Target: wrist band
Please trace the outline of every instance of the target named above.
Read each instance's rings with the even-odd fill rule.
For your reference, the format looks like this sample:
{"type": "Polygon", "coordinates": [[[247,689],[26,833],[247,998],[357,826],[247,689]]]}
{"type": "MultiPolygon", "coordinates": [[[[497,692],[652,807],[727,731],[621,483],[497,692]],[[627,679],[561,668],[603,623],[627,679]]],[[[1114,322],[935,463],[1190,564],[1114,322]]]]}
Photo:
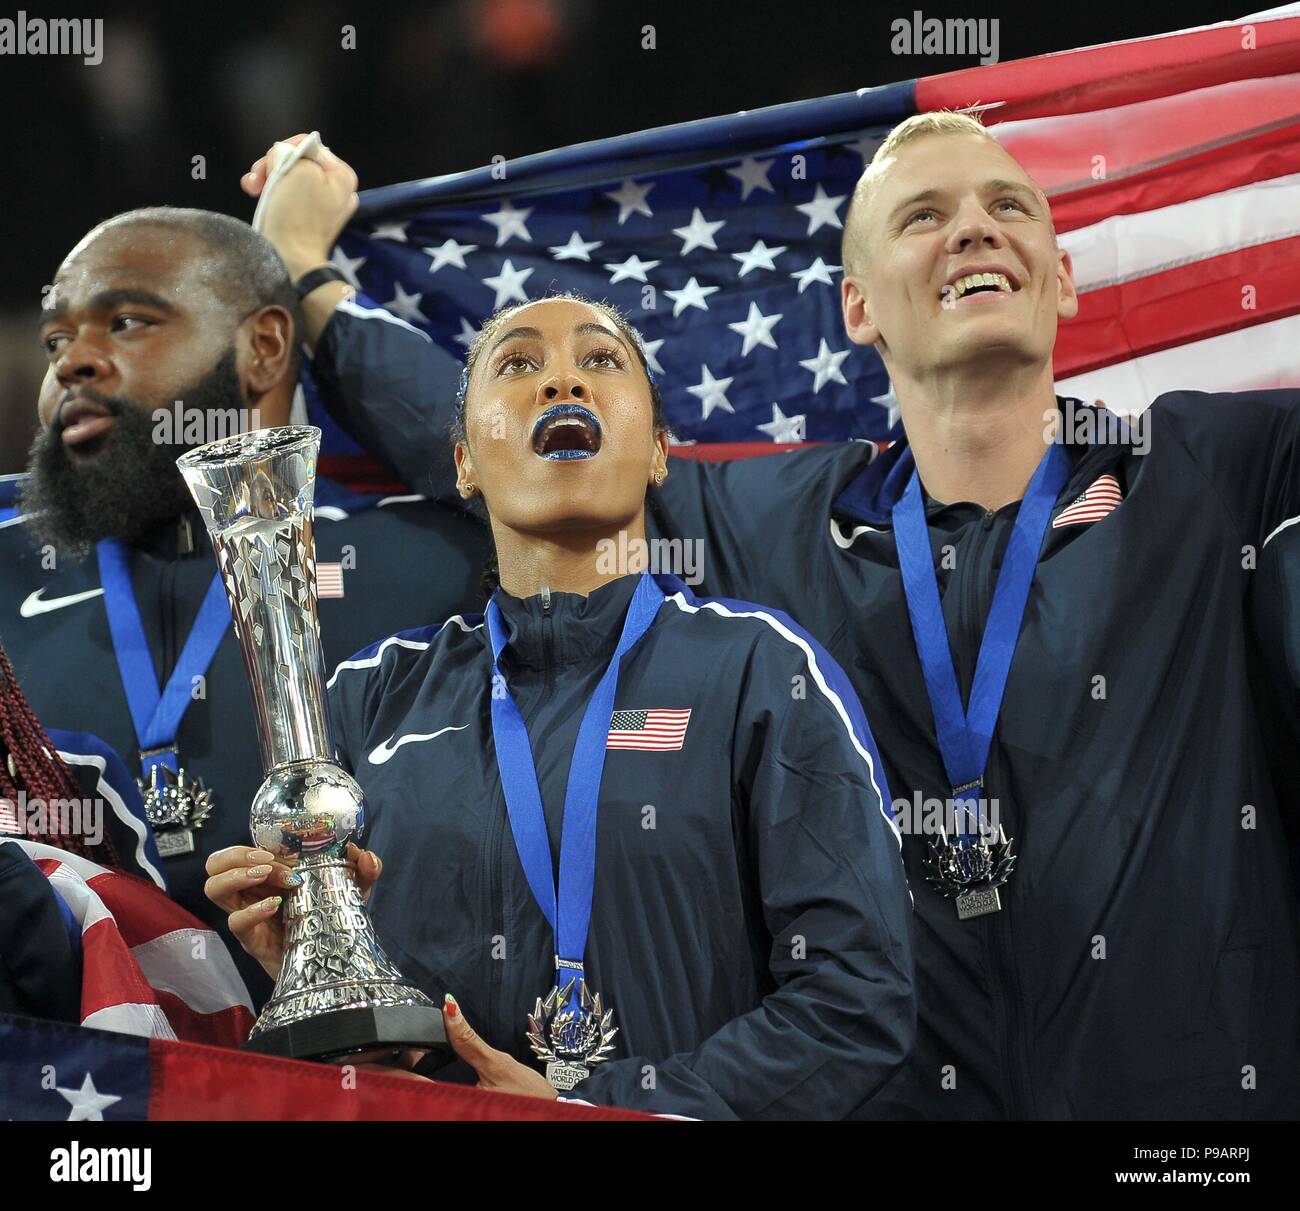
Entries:
{"type": "Polygon", "coordinates": [[[330,281],[346,281],[344,274],[332,264],[326,264],[309,271],[300,277],[294,284],[294,289],[300,301],[304,299],[311,292],[330,281]]]}

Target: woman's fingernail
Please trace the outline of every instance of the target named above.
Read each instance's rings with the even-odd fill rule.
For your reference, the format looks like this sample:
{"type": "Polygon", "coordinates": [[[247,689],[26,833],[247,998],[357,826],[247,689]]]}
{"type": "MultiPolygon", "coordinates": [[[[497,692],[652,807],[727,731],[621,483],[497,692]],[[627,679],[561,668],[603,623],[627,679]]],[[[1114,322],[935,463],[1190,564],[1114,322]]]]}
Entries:
{"type": "Polygon", "coordinates": [[[246,875],[251,878],[258,877],[262,877],[269,873],[270,869],[269,865],[258,865],[247,868],[246,875]]]}
{"type": "Polygon", "coordinates": [[[270,912],[279,908],[283,900],[282,896],[273,896],[263,901],[261,906],[265,911],[270,912]]]}
{"type": "Polygon", "coordinates": [[[259,849],[255,849],[250,851],[247,856],[248,860],[255,863],[266,863],[273,860],[273,856],[270,852],[259,849]]]}
{"type": "Polygon", "coordinates": [[[293,872],[286,876],[286,882],[291,885],[295,886],[299,886],[303,883],[303,879],[301,875],[295,872],[293,872]]]}
{"type": "Polygon", "coordinates": [[[454,997],[449,992],[445,996],[445,1003],[446,1011],[449,1017],[456,1017],[459,1013],[459,1007],[454,997]]]}

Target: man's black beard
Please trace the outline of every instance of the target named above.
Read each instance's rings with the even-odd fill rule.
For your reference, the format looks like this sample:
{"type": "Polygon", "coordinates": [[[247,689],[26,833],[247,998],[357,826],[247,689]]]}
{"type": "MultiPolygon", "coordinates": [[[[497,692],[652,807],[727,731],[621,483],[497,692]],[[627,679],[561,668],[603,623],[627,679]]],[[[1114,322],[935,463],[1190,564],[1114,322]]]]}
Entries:
{"type": "MultiPolygon", "coordinates": [[[[116,418],[110,432],[85,444],[88,452],[101,442],[101,451],[82,457],[70,455],[62,440],[62,428],[57,422],[40,430],[30,450],[28,472],[22,488],[22,511],[27,514],[38,542],[51,544],[61,553],[76,559],[84,558],[99,539],[113,537],[132,543],[161,523],[174,520],[194,506],[174,461],[196,443],[162,443],[155,439],[156,420],[152,409],[123,397],[112,397],[82,386],[76,393],[103,406],[116,418]]],[[[236,369],[236,357],[233,345],[211,370],[192,387],[176,395],[186,411],[240,408],[246,403],[236,369]]]]}

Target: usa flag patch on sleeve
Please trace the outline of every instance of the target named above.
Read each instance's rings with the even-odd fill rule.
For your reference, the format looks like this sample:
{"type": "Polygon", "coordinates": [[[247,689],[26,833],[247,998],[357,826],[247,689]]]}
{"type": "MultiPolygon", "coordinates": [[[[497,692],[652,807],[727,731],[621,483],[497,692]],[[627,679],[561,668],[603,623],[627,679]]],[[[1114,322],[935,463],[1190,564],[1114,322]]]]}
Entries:
{"type": "Polygon", "coordinates": [[[674,709],[617,710],[613,713],[608,736],[607,749],[628,749],[648,751],[681,750],[692,709],[674,709]]]}

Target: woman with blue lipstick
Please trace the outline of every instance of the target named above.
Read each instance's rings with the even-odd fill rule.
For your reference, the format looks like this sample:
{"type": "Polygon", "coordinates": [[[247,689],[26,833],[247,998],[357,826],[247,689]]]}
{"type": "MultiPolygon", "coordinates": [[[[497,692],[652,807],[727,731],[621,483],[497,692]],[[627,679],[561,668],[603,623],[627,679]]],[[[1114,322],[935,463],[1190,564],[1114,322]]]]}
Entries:
{"type": "MultiPolygon", "coordinates": [[[[431,995],[442,998],[453,1062],[422,1061],[419,1073],[543,1098],[566,1093],[592,1102],[702,1118],[846,1118],[890,1078],[911,1048],[915,1023],[908,897],[884,774],[859,703],[833,660],[786,615],[744,602],[700,599],[666,570],[610,565],[611,551],[644,555],[646,489],[665,478],[669,434],[639,334],[606,305],[565,295],[511,307],[489,319],[468,355],[455,434],[458,491],[483,503],[495,542],[499,580],[484,613],[393,636],[338,666],[329,688],[340,758],[364,787],[370,809],[370,851],[353,855],[379,936],[400,969],[431,995]]],[[[239,846],[210,858],[207,894],[226,909],[239,941],[274,975],[282,958],[267,855],[239,846]]]]}

